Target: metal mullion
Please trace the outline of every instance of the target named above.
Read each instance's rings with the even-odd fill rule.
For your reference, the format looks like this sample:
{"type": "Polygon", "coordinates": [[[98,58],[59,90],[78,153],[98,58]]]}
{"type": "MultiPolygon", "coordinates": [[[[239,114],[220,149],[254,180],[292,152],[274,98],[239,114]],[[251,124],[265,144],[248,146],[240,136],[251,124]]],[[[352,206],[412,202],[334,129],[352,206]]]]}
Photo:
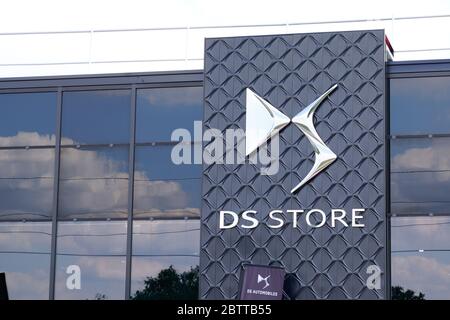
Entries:
{"type": "Polygon", "coordinates": [[[87,91],[92,91],[113,90],[130,90],[130,84],[126,83],[122,83],[124,84],[106,84],[90,85],[86,85],[68,86],[64,87],[64,91],[70,92],[87,91]]]}
{"type": "Polygon", "coordinates": [[[201,85],[203,78],[203,70],[187,70],[183,71],[153,72],[131,73],[122,73],[102,74],[90,75],[68,76],[55,76],[33,77],[6,78],[0,79],[0,90],[12,90],[33,88],[52,88],[62,86],[66,89],[76,87],[102,86],[113,85],[126,85],[131,83],[142,84],[150,84],[170,86],[177,83],[194,83],[201,85]]]}
{"type": "Polygon", "coordinates": [[[54,145],[44,145],[40,146],[36,145],[37,146],[0,146],[0,150],[25,150],[42,149],[53,149],[54,147],[54,145]]]}
{"type": "Polygon", "coordinates": [[[139,221],[183,221],[188,220],[190,221],[201,220],[201,218],[200,216],[196,217],[188,217],[188,219],[185,218],[187,217],[165,217],[159,216],[157,217],[138,217],[134,218],[134,220],[139,221]]]}
{"type": "Polygon", "coordinates": [[[385,207],[385,218],[386,249],[385,279],[384,283],[385,287],[385,300],[391,300],[392,290],[392,265],[391,240],[391,218],[389,214],[391,211],[391,146],[390,132],[391,134],[390,125],[391,121],[390,110],[390,80],[385,73],[385,95],[386,93],[385,102],[385,190],[386,194],[385,207]]]}
{"type": "Polygon", "coordinates": [[[450,76],[450,72],[446,70],[441,70],[443,71],[430,71],[400,72],[394,72],[387,74],[387,78],[390,79],[406,79],[410,78],[412,79],[421,78],[442,77],[446,77],[450,76]]]}
{"type": "Polygon", "coordinates": [[[31,87],[29,88],[12,88],[0,89],[0,94],[13,94],[32,93],[57,93],[58,89],[59,88],[53,87],[44,87],[38,88],[40,87],[33,88],[35,87],[31,87]]]}
{"type": "Polygon", "coordinates": [[[450,133],[437,133],[433,134],[429,133],[431,134],[407,134],[391,135],[388,137],[392,140],[397,139],[423,139],[442,138],[446,138],[450,137],[450,133]]]}
{"type": "Polygon", "coordinates": [[[57,228],[58,230],[57,222],[58,206],[59,184],[60,162],[60,152],[61,130],[62,106],[62,88],[60,87],[57,94],[56,122],[56,135],[55,148],[54,171],[53,197],[52,212],[52,226],[51,247],[50,270],[49,298],[49,299],[54,301],[55,295],[55,288],[56,266],[57,235],[57,228]]]}
{"type": "Polygon", "coordinates": [[[92,148],[96,147],[101,148],[122,147],[127,147],[130,145],[127,143],[88,143],[82,144],[65,144],[61,145],[61,148],[77,148],[75,149],[82,148],[92,148]]]}
{"type": "Polygon", "coordinates": [[[201,87],[204,85],[201,81],[183,81],[173,82],[167,81],[169,82],[157,82],[151,83],[153,82],[138,84],[136,86],[137,89],[157,89],[170,88],[201,87]]]}
{"type": "Polygon", "coordinates": [[[128,300],[131,295],[131,283],[132,263],[133,221],[133,213],[134,191],[134,173],[135,151],[135,137],[136,115],[136,87],[134,84],[131,89],[131,105],[130,128],[129,162],[128,204],[128,212],[127,235],[126,264],[125,287],[125,299],[128,300]]]}
{"type": "MultiPolygon", "coordinates": [[[[179,144],[181,142],[179,141],[155,141],[151,142],[137,142],[134,144],[138,147],[145,147],[170,146],[174,146],[179,144]]],[[[182,142],[185,144],[192,145],[199,144],[200,144],[204,141],[191,141],[189,142],[182,142]]]]}

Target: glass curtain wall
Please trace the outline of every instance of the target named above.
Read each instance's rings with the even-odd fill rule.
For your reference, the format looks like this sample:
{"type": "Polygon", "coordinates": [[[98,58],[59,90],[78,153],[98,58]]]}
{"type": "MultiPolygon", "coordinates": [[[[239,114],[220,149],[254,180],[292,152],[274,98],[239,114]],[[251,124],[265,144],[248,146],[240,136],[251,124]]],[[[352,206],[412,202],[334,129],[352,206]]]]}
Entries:
{"type": "Polygon", "coordinates": [[[102,86],[73,88],[64,86],[58,91],[0,93],[0,273],[5,273],[10,299],[123,299],[127,298],[150,299],[155,297],[174,298],[179,292],[153,292],[147,284],[165,272],[171,273],[179,286],[185,286],[184,295],[191,298],[197,298],[200,223],[201,175],[200,164],[175,165],[170,157],[172,148],[171,133],[177,128],[184,128],[192,132],[194,123],[202,119],[202,88],[198,82],[191,86],[173,86],[169,81],[165,87],[151,85],[102,86]]]}
{"type": "Polygon", "coordinates": [[[391,239],[392,299],[450,299],[450,91],[450,77],[438,76],[426,76],[428,77],[400,78],[390,80],[391,149],[391,239]]]}

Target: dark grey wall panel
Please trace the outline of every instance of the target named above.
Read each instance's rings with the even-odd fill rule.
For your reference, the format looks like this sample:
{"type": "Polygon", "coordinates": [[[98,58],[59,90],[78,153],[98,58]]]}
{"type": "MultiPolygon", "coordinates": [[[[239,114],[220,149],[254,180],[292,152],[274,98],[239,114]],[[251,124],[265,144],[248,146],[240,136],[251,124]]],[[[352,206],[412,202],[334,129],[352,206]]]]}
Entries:
{"type": "Polygon", "coordinates": [[[200,299],[232,299],[237,297],[240,265],[245,262],[258,264],[283,266],[288,274],[286,290],[289,297],[295,299],[353,299],[357,298],[376,299],[385,297],[386,261],[385,109],[384,30],[207,39],[205,46],[204,92],[205,98],[204,129],[215,128],[223,131],[228,128],[245,128],[245,88],[250,88],[291,118],[334,84],[338,83],[338,89],[317,109],[315,122],[318,133],[338,158],[335,162],[295,194],[290,194],[290,190],[307,174],[314,160],[312,148],[305,136],[292,123],[280,133],[280,169],[278,174],[271,176],[261,176],[258,166],[249,164],[231,165],[204,165],[203,178],[200,275],[200,299]],[[331,208],[343,208],[350,212],[352,208],[365,208],[364,228],[332,228],[328,225],[317,229],[308,228],[303,222],[296,230],[289,224],[276,231],[269,229],[265,224],[270,209],[297,209],[319,208],[329,213],[331,208]],[[239,228],[219,231],[219,210],[230,210],[241,212],[247,209],[258,210],[259,227],[251,230],[239,228]],[[383,270],[381,290],[369,290],[366,286],[368,265],[377,265],[383,270]]]}

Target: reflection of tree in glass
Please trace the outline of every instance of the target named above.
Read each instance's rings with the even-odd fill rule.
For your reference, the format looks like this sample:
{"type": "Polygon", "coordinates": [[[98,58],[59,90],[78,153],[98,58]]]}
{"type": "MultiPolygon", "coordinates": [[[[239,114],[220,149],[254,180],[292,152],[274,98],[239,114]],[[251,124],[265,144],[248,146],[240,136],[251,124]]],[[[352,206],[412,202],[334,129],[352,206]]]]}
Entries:
{"type": "Polygon", "coordinates": [[[192,268],[188,271],[178,274],[171,264],[169,268],[161,270],[156,277],[148,277],[145,281],[145,286],[142,291],[138,290],[131,298],[135,300],[180,300],[184,299],[189,300],[198,300],[198,277],[199,267],[192,268]]]}
{"type": "Polygon", "coordinates": [[[405,290],[403,287],[399,286],[393,286],[392,289],[392,300],[425,300],[425,296],[426,295],[421,292],[419,292],[416,296],[416,294],[413,290],[407,289],[405,290]]]}
{"type": "Polygon", "coordinates": [[[101,293],[97,293],[94,298],[94,300],[108,300],[108,299],[107,295],[101,293]]]}

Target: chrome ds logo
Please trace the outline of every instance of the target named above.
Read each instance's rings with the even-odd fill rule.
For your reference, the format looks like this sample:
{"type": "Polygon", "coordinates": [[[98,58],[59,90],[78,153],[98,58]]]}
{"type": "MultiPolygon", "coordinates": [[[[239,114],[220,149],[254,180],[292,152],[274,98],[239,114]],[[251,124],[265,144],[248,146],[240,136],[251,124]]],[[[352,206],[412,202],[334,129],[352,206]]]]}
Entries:
{"type": "Polygon", "coordinates": [[[278,133],[291,122],[295,124],[306,136],[314,148],[315,160],[313,167],[300,183],[290,191],[294,193],[310,180],[336,160],[337,156],[325,144],[318,134],[314,126],[313,121],[314,113],[319,106],[338,86],[334,85],[304,109],[291,119],[277,109],[250,89],[246,88],[246,147],[245,145],[246,156],[250,155],[269,139],[278,133]]]}

